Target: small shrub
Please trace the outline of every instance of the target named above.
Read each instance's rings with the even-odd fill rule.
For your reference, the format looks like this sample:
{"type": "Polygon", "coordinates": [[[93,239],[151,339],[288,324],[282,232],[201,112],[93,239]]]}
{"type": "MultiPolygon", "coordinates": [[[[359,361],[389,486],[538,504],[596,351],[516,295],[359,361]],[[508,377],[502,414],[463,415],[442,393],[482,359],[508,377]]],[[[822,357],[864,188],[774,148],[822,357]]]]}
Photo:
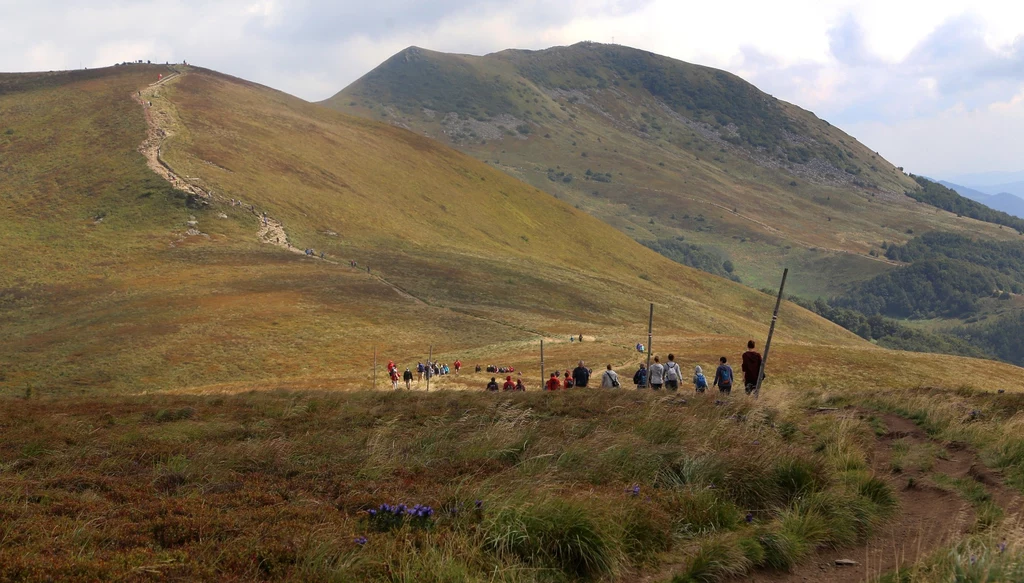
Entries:
{"type": "Polygon", "coordinates": [[[735,539],[719,539],[705,541],[691,559],[685,571],[672,579],[672,583],[711,583],[741,576],[747,573],[753,565],[743,548],[735,539]]]}

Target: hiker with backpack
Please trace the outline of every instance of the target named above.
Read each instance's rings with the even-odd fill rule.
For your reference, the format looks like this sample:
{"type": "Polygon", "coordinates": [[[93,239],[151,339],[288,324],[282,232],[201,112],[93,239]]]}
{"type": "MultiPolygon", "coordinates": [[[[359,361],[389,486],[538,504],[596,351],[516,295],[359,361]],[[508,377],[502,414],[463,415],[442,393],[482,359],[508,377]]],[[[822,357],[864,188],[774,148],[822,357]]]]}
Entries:
{"type": "Polygon", "coordinates": [[[547,382],[545,386],[545,390],[550,391],[556,391],[561,388],[561,384],[558,378],[558,372],[550,374],[552,375],[547,382]]]}
{"type": "Polygon", "coordinates": [[[504,384],[503,385],[503,391],[512,391],[516,390],[516,384],[512,380],[512,376],[507,376],[504,384]]]}
{"type": "Polygon", "coordinates": [[[636,372],[633,377],[633,382],[637,389],[642,389],[646,387],[647,375],[647,370],[645,364],[641,363],[638,370],[636,372]]]}
{"type": "Polygon", "coordinates": [[[654,357],[654,364],[651,365],[648,372],[648,376],[650,385],[653,390],[660,390],[664,383],[664,365],[660,364],[660,358],[657,356],[654,357]]]}
{"type": "Polygon", "coordinates": [[[708,384],[705,376],[703,372],[702,367],[698,365],[695,369],[693,380],[694,388],[697,393],[704,393],[708,387],[708,384]]]}
{"type": "Polygon", "coordinates": [[[413,379],[413,375],[410,368],[406,368],[406,369],[403,375],[403,379],[405,383],[407,390],[411,390],[411,383],[413,379]]]}
{"type": "Polygon", "coordinates": [[[674,354],[670,353],[668,356],[668,361],[664,366],[664,378],[666,389],[674,391],[678,390],[680,381],[682,377],[681,371],[674,359],[674,354]]]}
{"type": "MultiPolygon", "coordinates": [[[[578,388],[586,388],[591,374],[590,370],[584,366],[584,361],[580,360],[577,367],[572,371],[572,378],[574,386],[578,388]]],[[[582,342],[582,335],[581,340],[582,342]]]]}
{"type": "Polygon", "coordinates": [[[486,390],[490,392],[497,392],[499,389],[498,383],[496,381],[496,377],[492,377],[490,381],[486,386],[486,390]]]}
{"type": "Polygon", "coordinates": [[[390,370],[390,378],[393,386],[393,390],[398,390],[398,386],[400,378],[397,368],[395,368],[390,370]]]}
{"type": "Polygon", "coordinates": [[[422,381],[425,368],[422,362],[418,362],[417,365],[417,381],[418,383],[422,381]]]}
{"type": "Polygon", "coordinates": [[[601,388],[620,388],[620,385],[617,373],[613,369],[612,364],[607,364],[606,370],[602,375],[601,388]]]}
{"type": "Polygon", "coordinates": [[[742,356],[742,370],[744,377],[744,384],[745,392],[748,396],[756,390],[762,362],[762,358],[761,354],[755,351],[755,341],[749,340],[747,344],[747,350],[742,356]]]}
{"type": "Polygon", "coordinates": [[[526,388],[522,381],[521,377],[517,379],[514,391],[521,391],[525,392],[526,388]]]}
{"type": "Polygon", "coordinates": [[[570,373],[567,369],[564,373],[564,388],[569,389],[574,388],[574,381],[570,373]]]}
{"type": "Polygon", "coordinates": [[[721,394],[730,395],[734,377],[732,368],[727,363],[727,358],[722,356],[714,378],[713,386],[717,386],[721,394]]]}

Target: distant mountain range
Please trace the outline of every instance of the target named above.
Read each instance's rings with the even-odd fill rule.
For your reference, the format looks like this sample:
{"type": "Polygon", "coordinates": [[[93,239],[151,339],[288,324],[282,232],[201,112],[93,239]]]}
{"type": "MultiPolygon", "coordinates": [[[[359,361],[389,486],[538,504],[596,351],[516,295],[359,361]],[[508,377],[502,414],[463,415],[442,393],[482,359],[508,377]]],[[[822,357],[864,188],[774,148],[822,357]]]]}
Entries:
{"type": "Polygon", "coordinates": [[[946,181],[937,181],[941,184],[965,197],[981,203],[993,209],[1005,212],[1024,219],[1024,197],[1024,182],[984,187],[988,192],[946,181]],[[995,194],[990,192],[995,190],[995,194]]]}

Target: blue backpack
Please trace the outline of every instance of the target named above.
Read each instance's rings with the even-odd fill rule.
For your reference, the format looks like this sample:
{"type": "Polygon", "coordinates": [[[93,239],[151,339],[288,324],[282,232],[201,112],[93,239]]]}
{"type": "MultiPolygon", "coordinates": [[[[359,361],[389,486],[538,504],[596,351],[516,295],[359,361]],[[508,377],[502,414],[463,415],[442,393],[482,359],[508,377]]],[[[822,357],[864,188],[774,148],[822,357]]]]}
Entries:
{"type": "Polygon", "coordinates": [[[695,380],[695,385],[697,389],[707,389],[708,385],[705,377],[702,373],[696,375],[695,380]]]}

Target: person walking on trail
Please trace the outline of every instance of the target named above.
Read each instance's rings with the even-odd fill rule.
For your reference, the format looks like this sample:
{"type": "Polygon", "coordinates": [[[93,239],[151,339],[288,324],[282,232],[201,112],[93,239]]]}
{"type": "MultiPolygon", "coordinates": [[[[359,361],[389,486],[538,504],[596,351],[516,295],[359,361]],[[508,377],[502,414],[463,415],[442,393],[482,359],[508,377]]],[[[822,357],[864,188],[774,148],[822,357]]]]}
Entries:
{"type": "Polygon", "coordinates": [[[654,358],[654,363],[650,367],[648,374],[650,385],[653,390],[660,390],[664,383],[664,374],[665,368],[660,362],[660,357],[656,356],[654,358]]]}
{"type": "Polygon", "coordinates": [[[389,374],[395,369],[397,368],[397,367],[394,361],[389,359],[389,360],[387,364],[387,370],[389,374]]]}
{"type": "Polygon", "coordinates": [[[575,341],[575,336],[570,336],[570,343],[574,343],[575,341]]]}
{"type": "Polygon", "coordinates": [[[425,368],[422,362],[418,362],[417,365],[417,381],[418,383],[422,381],[423,376],[425,369],[425,368]]]}
{"type": "Polygon", "coordinates": [[[674,354],[670,353],[668,356],[668,362],[665,364],[664,377],[666,389],[674,391],[678,389],[682,376],[680,368],[674,359],[674,354]]]}
{"type": "Polygon", "coordinates": [[[731,394],[731,391],[734,377],[732,368],[727,363],[727,358],[722,356],[714,378],[713,386],[718,386],[720,393],[727,395],[731,394]]]}
{"type": "MultiPolygon", "coordinates": [[[[590,370],[584,366],[584,361],[580,360],[577,367],[572,371],[572,378],[574,386],[578,388],[586,388],[588,384],[590,376],[590,370]]],[[[581,340],[582,342],[582,335],[581,340]]]]}
{"type": "Polygon", "coordinates": [[[492,377],[490,381],[486,386],[486,390],[491,392],[495,392],[499,390],[499,386],[496,381],[496,377],[492,377]]]}
{"type": "Polygon", "coordinates": [[[606,369],[602,375],[601,388],[620,388],[619,379],[611,364],[607,364],[606,369]]]}
{"type": "Polygon", "coordinates": [[[633,381],[637,389],[645,388],[646,384],[647,376],[647,371],[645,363],[641,363],[638,370],[636,372],[633,377],[633,381]]]}
{"type": "Polygon", "coordinates": [[[578,342],[582,343],[584,340],[584,338],[582,334],[579,334],[578,338],[578,342]]]}
{"type": "Polygon", "coordinates": [[[516,390],[516,384],[512,380],[512,378],[509,374],[506,378],[503,388],[504,391],[512,391],[516,390]]]}
{"type": "Polygon", "coordinates": [[[458,375],[460,370],[461,370],[462,364],[461,360],[457,359],[454,363],[454,367],[456,375],[458,375]]]}
{"type": "Polygon", "coordinates": [[[749,340],[747,344],[747,350],[742,356],[742,364],[741,368],[744,376],[744,384],[745,392],[748,396],[756,390],[762,362],[762,358],[761,354],[755,351],[755,341],[749,340]]]}
{"type": "Polygon", "coordinates": [[[557,373],[552,373],[550,377],[545,386],[545,390],[550,391],[556,391],[561,388],[561,384],[558,379],[557,373]]]}
{"type": "Polygon", "coordinates": [[[410,369],[407,367],[403,375],[403,379],[405,383],[407,390],[411,390],[411,383],[413,379],[413,375],[410,369]]]}
{"type": "Polygon", "coordinates": [[[400,378],[397,368],[390,370],[390,376],[393,386],[393,390],[398,390],[398,386],[400,378]]]}
{"type": "Polygon", "coordinates": [[[693,382],[696,393],[704,393],[708,387],[707,381],[701,366],[697,365],[694,372],[693,382]]]}

